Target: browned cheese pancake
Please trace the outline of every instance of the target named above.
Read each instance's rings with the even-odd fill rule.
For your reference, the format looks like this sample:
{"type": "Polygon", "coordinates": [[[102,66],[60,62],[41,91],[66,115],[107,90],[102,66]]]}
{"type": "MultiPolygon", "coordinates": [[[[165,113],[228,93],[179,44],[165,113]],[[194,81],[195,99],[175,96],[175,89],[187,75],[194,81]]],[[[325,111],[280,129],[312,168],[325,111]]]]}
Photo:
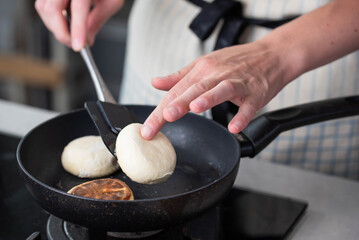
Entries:
{"type": "Polygon", "coordinates": [[[117,179],[107,178],[101,178],[103,179],[98,179],[86,182],[78,185],[74,187],[67,192],[70,194],[91,198],[107,200],[133,200],[134,198],[133,194],[130,188],[122,181],[117,179]]]}

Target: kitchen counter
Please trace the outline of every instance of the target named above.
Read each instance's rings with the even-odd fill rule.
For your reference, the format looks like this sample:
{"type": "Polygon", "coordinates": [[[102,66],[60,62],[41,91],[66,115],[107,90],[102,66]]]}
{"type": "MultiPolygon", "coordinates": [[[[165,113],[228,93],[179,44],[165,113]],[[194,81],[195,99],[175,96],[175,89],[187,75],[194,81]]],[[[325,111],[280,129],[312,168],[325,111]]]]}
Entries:
{"type": "MultiPolygon", "coordinates": [[[[359,182],[312,172],[277,164],[259,161],[253,159],[245,158],[241,160],[241,164],[238,176],[235,182],[235,186],[248,189],[306,201],[309,205],[303,217],[288,238],[293,240],[308,239],[359,239],[359,182]]],[[[40,123],[57,115],[58,113],[22,105],[2,100],[0,100],[0,132],[20,137],[26,134],[27,132],[40,123]]]]}

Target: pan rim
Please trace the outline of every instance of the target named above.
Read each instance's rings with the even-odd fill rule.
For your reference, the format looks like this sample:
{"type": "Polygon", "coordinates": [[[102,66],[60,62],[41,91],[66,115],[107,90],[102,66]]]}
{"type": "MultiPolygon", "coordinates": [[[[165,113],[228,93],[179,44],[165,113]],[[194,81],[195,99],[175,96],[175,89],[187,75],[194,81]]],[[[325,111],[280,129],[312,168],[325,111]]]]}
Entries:
{"type": "MultiPolygon", "coordinates": [[[[170,199],[174,199],[194,194],[208,188],[216,183],[221,180],[226,178],[235,171],[237,171],[240,161],[240,148],[239,143],[233,134],[227,133],[234,142],[235,148],[235,155],[238,156],[234,162],[233,166],[231,166],[227,172],[220,177],[198,188],[189,191],[168,196],[164,196],[153,198],[140,199],[128,200],[108,200],[91,198],[70,194],[62,190],[55,188],[44,183],[36,178],[28,172],[22,163],[20,153],[21,147],[28,136],[38,128],[42,126],[63,116],[81,112],[86,111],[84,108],[79,108],[65,113],[59,114],[39,124],[28,132],[21,139],[17,147],[16,154],[17,158],[17,162],[21,170],[26,176],[37,184],[44,188],[55,192],[58,194],[63,195],[70,198],[79,199],[86,201],[92,201],[101,203],[106,204],[112,203],[117,204],[119,203],[129,205],[133,204],[166,201],[170,199]]],[[[227,129],[218,123],[211,119],[204,118],[212,123],[213,124],[227,132],[227,129]]],[[[146,107],[153,108],[156,106],[144,105],[124,105],[130,107],[146,107]]],[[[203,118],[205,117],[190,112],[185,115],[189,114],[193,117],[198,118],[203,118]]],[[[107,176],[111,179],[111,174],[107,176]]]]}

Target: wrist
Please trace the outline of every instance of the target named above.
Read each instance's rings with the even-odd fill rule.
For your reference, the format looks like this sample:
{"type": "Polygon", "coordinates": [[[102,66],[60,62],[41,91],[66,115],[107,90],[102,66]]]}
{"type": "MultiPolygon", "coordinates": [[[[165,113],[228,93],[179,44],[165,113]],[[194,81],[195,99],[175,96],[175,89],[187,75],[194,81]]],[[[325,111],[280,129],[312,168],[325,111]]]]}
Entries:
{"type": "Polygon", "coordinates": [[[296,40],[289,36],[282,33],[280,28],[274,30],[266,36],[259,41],[266,49],[276,55],[278,63],[277,68],[277,72],[281,75],[276,77],[282,78],[283,86],[287,84],[298,77],[306,71],[306,54],[305,49],[301,45],[296,43],[296,40]]]}

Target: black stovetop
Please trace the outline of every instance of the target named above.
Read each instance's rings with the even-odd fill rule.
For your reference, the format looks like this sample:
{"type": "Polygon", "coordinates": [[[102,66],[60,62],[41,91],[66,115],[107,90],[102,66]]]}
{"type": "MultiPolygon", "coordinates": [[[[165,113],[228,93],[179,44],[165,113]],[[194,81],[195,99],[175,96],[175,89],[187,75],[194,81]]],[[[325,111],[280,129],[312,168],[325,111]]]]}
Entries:
{"type": "MultiPolygon", "coordinates": [[[[187,223],[163,231],[156,235],[144,239],[168,239],[168,235],[173,239],[210,239],[229,239],[284,239],[294,227],[304,212],[308,204],[304,202],[245,189],[233,188],[229,194],[221,204],[207,213],[187,223]]],[[[41,208],[33,199],[25,187],[19,173],[16,160],[16,148],[20,139],[0,133],[0,240],[25,239],[32,235],[38,235],[37,239],[48,239],[47,225],[51,227],[57,224],[64,225],[59,219],[52,217],[41,208]]]]}

